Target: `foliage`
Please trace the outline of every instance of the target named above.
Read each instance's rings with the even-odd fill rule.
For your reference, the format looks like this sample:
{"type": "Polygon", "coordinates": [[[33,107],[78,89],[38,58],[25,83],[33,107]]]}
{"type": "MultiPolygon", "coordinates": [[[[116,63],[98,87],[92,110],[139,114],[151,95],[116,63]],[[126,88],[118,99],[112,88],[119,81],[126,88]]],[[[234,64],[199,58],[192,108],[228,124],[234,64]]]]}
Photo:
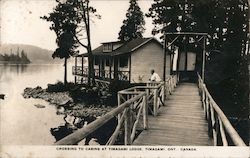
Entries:
{"type": "Polygon", "coordinates": [[[86,48],[89,55],[89,72],[91,77],[94,72],[92,58],[92,54],[90,38],[90,12],[99,18],[101,17],[96,14],[96,9],[90,6],[89,5],[89,0],[56,0],[57,5],[51,13],[49,13],[49,16],[40,17],[48,22],[52,22],[50,29],[54,31],[57,37],[56,42],[58,47],[53,54],[52,57],[64,58],[65,60],[64,67],[65,65],[64,83],[67,83],[67,59],[71,56],[79,52],[75,50],[80,46],[86,48]],[[87,39],[87,44],[83,44],[80,39],[83,35],[84,31],[86,35],[85,39],[87,39]]]}
{"type": "Polygon", "coordinates": [[[12,53],[12,51],[10,55],[9,54],[5,54],[1,55],[0,53],[0,61],[4,61],[9,62],[25,64],[31,63],[31,62],[28,57],[27,55],[28,54],[23,51],[25,50],[21,50],[21,56],[19,50],[19,48],[16,53],[12,53]]]}
{"type": "Polygon", "coordinates": [[[247,53],[247,42],[249,42],[249,5],[247,0],[210,0],[204,1],[200,0],[196,1],[190,0],[185,1],[177,0],[154,0],[154,2],[149,10],[148,17],[152,17],[155,27],[152,32],[154,34],[169,32],[175,32],[179,31],[184,32],[204,32],[208,33],[207,48],[207,57],[205,75],[206,83],[212,95],[228,116],[231,116],[241,118],[247,118],[249,114],[249,88],[248,61],[246,51],[247,53]]]}
{"type": "MultiPolygon", "coordinates": [[[[190,0],[186,1],[176,0],[154,0],[154,2],[149,10],[148,17],[152,17],[155,27],[152,32],[154,34],[169,32],[175,32],[179,31],[184,32],[206,32],[209,34],[209,38],[207,42],[207,51],[208,55],[206,67],[206,82],[210,87],[214,87],[213,91],[220,91],[224,88],[226,91],[225,97],[237,106],[243,106],[247,107],[248,101],[247,102],[248,88],[248,80],[246,47],[248,31],[249,30],[248,21],[249,18],[248,13],[248,5],[246,0],[242,1],[238,0],[212,0],[204,1],[200,0],[196,1],[190,0]]],[[[245,108],[237,108],[241,110],[245,108]]]]}
{"type": "Polygon", "coordinates": [[[152,17],[153,19],[153,23],[155,26],[152,32],[154,34],[162,33],[167,32],[174,32],[178,31],[187,32],[193,32],[197,31],[198,27],[197,21],[200,16],[196,17],[194,13],[195,7],[195,6],[199,5],[202,1],[200,0],[196,1],[190,0],[186,1],[180,0],[153,0],[156,2],[152,4],[152,5],[149,11],[146,15],[148,17],[152,17]]]}
{"type": "Polygon", "coordinates": [[[46,90],[46,91],[51,93],[58,92],[69,92],[70,95],[74,101],[75,102],[83,101],[88,105],[90,105],[97,102],[99,99],[98,93],[98,89],[93,88],[91,87],[87,87],[87,86],[84,88],[79,85],[75,84],[71,82],[70,82],[65,85],[60,81],[56,82],[58,83],[52,84],[48,84],[46,90]]]}
{"type": "Polygon", "coordinates": [[[64,92],[69,91],[78,87],[78,86],[71,82],[69,82],[66,86],[60,81],[58,81],[54,84],[48,84],[47,87],[46,91],[49,92],[64,92]]]}
{"type": "Polygon", "coordinates": [[[130,5],[128,10],[126,14],[126,18],[123,22],[123,24],[119,33],[119,35],[118,39],[119,39],[122,41],[128,41],[132,39],[139,38],[137,37],[142,37],[142,33],[145,31],[144,27],[145,23],[143,14],[139,6],[138,5],[137,0],[130,0],[130,5]]]}
{"type": "Polygon", "coordinates": [[[58,47],[53,54],[52,57],[64,58],[68,58],[75,53],[75,49],[78,47],[77,42],[74,38],[74,34],[76,34],[76,29],[80,19],[78,18],[76,10],[74,9],[76,4],[73,0],[67,0],[64,2],[57,0],[58,5],[54,8],[53,12],[49,13],[49,16],[45,16],[41,18],[49,22],[53,22],[50,28],[52,30],[56,33],[57,39],[56,37],[56,42],[58,47]]]}

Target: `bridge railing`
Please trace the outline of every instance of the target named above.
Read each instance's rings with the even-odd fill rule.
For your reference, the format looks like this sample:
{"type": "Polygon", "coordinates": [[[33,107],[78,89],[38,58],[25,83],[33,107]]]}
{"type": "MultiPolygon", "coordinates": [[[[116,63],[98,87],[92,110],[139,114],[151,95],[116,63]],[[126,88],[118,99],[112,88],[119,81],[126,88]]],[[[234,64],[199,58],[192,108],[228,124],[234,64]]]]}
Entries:
{"type": "Polygon", "coordinates": [[[159,106],[164,106],[164,102],[166,98],[170,95],[176,86],[178,82],[179,79],[178,78],[176,75],[168,77],[165,82],[146,82],[146,86],[137,86],[119,91],[118,96],[118,106],[132,96],[143,91],[145,91],[147,94],[147,100],[150,106],[149,107],[149,111],[155,116],[157,116],[158,110],[161,107],[159,106]]]}
{"type": "Polygon", "coordinates": [[[220,145],[227,146],[228,146],[229,142],[229,136],[235,146],[246,146],[246,145],[225,115],[214,100],[207,89],[206,86],[201,78],[198,73],[198,85],[200,93],[202,100],[204,112],[206,118],[208,122],[208,126],[209,134],[213,139],[213,142],[214,146],[220,145]]]}
{"type": "Polygon", "coordinates": [[[118,92],[118,107],[112,110],[100,118],[97,119],[86,126],[82,128],[67,136],[55,143],[55,145],[71,145],[76,144],[104,125],[113,118],[116,117],[118,118],[118,123],[113,133],[105,145],[114,145],[121,130],[124,130],[124,144],[129,146],[133,142],[137,134],[138,130],[144,130],[148,128],[148,117],[149,111],[148,113],[149,107],[149,102],[153,101],[153,108],[152,112],[154,116],[156,116],[160,105],[164,105],[164,100],[167,95],[171,94],[178,81],[178,77],[172,76],[165,82],[157,82],[149,83],[145,86],[138,86],[123,90],[118,92]]]}
{"type": "MultiPolygon", "coordinates": [[[[145,100],[146,93],[144,92],[145,93],[141,93],[134,97],[128,100],[116,108],[112,110],[100,118],[97,118],[97,119],[86,126],[78,130],[71,134],[56,142],[55,145],[73,145],[78,143],[81,141],[93,132],[97,130],[99,128],[104,125],[113,118],[121,114],[124,121],[127,122],[130,117],[130,106],[133,105],[138,104],[142,102],[142,107],[147,105],[145,103],[146,98],[145,100]]],[[[120,124],[119,122],[117,128],[115,131],[108,142],[108,144],[113,144],[115,139],[118,135],[119,129],[121,128],[121,124],[122,120],[120,120],[120,124]]]]}

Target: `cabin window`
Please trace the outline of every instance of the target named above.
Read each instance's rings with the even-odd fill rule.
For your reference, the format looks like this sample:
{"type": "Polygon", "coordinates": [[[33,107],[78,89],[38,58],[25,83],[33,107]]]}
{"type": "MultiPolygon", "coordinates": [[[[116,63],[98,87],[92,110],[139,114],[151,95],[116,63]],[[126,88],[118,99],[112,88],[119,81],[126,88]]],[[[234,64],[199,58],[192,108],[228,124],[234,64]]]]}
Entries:
{"type": "Polygon", "coordinates": [[[94,60],[94,65],[99,65],[100,63],[100,62],[99,58],[95,57],[94,60]]]}
{"type": "Polygon", "coordinates": [[[128,66],[128,58],[126,55],[125,57],[121,57],[120,60],[120,67],[125,68],[129,67],[128,66]]]}
{"type": "Polygon", "coordinates": [[[103,50],[105,52],[111,52],[112,50],[112,43],[106,43],[105,45],[104,43],[103,50]]]}

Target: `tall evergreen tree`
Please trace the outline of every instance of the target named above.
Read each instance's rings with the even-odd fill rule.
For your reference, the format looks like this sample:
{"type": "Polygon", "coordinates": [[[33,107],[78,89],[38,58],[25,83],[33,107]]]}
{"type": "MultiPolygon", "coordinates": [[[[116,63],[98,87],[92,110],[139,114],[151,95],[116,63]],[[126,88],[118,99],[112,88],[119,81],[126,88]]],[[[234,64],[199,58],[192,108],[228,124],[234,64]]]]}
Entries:
{"type": "Polygon", "coordinates": [[[132,39],[139,38],[137,37],[142,37],[142,35],[145,30],[144,25],[145,25],[144,16],[137,2],[137,0],[130,0],[130,5],[128,10],[126,14],[126,18],[123,22],[123,25],[121,26],[121,30],[120,30],[118,39],[119,39],[122,41],[128,41],[132,39]]]}
{"type": "Polygon", "coordinates": [[[75,34],[78,21],[79,21],[76,10],[75,11],[74,6],[75,4],[73,0],[67,0],[64,2],[59,1],[61,0],[56,0],[57,4],[52,13],[51,13],[47,16],[42,17],[42,19],[44,19],[48,21],[48,22],[52,22],[52,24],[50,28],[52,30],[56,33],[56,42],[58,47],[54,52],[52,56],[53,58],[57,57],[63,59],[64,57],[64,69],[65,67],[64,74],[64,82],[66,85],[67,81],[67,60],[70,56],[74,54],[77,47],[77,42],[74,38],[73,34],[75,34]]]}
{"type": "Polygon", "coordinates": [[[193,0],[154,0],[154,2],[146,15],[148,17],[152,17],[153,19],[153,23],[155,26],[153,30],[152,29],[152,34],[155,34],[167,32],[175,32],[179,31],[184,32],[188,32],[197,31],[197,20],[193,13],[194,11],[195,6],[197,6],[202,0],[195,1],[193,0]]]}
{"type": "MultiPolygon", "coordinates": [[[[78,53],[75,49],[80,46],[80,45],[86,49],[88,53],[89,73],[89,82],[91,77],[94,82],[94,74],[92,54],[90,36],[90,13],[94,14],[97,10],[90,6],[89,5],[89,0],[56,0],[57,4],[52,13],[47,16],[41,18],[53,23],[50,28],[50,29],[54,31],[57,37],[56,42],[58,47],[55,51],[52,56],[54,58],[56,57],[65,59],[64,66],[65,66],[64,83],[67,84],[67,59],[74,54],[78,53]],[[83,38],[87,40],[87,44],[82,43],[80,38],[84,33],[81,32],[85,32],[86,37],[83,38]]],[[[100,17],[100,16],[95,14],[95,16],[100,17]]]]}
{"type": "MultiPolygon", "coordinates": [[[[249,5],[247,0],[210,0],[204,1],[200,0],[196,1],[192,0],[154,0],[154,2],[149,10],[147,16],[153,18],[153,23],[155,26],[153,33],[154,34],[169,32],[176,32],[179,26],[179,31],[186,32],[184,31],[193,32],[207,32],[209,35],[207,51],[209,55],[206,62],[206,83],[209,89],[216,101],[222,108],[226,112],[227,116],[233,116],[242,119],[248,118],[249,104],[249,100],[248,96],[249,92],[249,85],[247,66],[246,43],[249,42],[249,5]]],[[[247,140],[246,135],[245,140],[247,140]]]]}

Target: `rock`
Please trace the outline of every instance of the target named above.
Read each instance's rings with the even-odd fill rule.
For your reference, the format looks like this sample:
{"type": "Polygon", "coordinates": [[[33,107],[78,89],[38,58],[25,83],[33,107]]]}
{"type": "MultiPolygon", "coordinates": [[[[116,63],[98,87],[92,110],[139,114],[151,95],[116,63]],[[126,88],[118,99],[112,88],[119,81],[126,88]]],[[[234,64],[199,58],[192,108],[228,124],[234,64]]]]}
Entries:
{"type": "Polygon", "coordinates": [[[36,104],[33,106],[36,106],[38,108],[45,108],[45,106],[40,104],[36,104]]]}
{"type": "Polygon", "coordinates": [[[93,145],[97,146],[101,144],[98,143],[98,139],[94,138],[93,138],[89,141],[89,145],[93,145]]]}
{"type": "Polygon", "coordinates": [[[57,105],[61,106],[65,105],[69,105],[71,102],[71,101],[67,99],[68,100],[59,100],[59,102],[57,102],[57,105]]]}
{"type": "Polygon", "coordinates": [[[85,87],[81,87],[80,89],[81,91],[85,91],[87,89],[85,87]]]}
{"type": "Polygon", "coordinates": [[[93,87],[92,90],[96,92],[97,90],[98,92],[98,87],[93,87]]]}
{"type": "Polygon", "coordinates": [[[5,96],[4,94],[0,94],[0,99],[4,100],[5,96]]]}

